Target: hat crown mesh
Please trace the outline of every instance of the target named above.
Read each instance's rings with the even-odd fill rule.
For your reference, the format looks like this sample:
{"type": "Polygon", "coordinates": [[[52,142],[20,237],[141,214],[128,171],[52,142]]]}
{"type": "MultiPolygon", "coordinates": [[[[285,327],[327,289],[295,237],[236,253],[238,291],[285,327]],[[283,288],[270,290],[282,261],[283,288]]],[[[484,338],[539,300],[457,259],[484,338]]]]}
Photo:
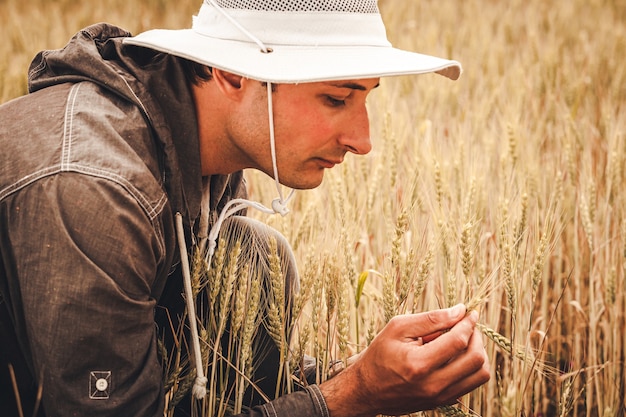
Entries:
{"type": "Polygon", "coordinates": [[[379,11],[376,0],[215,0],[218,5],[223,8],[230,9],[281,12],[335,12],[358,13],[379,13],[379,11]]]}

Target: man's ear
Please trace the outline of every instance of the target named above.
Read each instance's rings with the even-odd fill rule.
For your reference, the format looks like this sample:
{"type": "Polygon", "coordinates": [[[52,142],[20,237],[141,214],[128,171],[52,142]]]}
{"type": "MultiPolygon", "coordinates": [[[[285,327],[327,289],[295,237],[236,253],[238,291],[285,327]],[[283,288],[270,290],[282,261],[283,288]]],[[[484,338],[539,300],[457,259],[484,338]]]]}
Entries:
{"type": "Polygon", "coordinates": [[[213,67],[212,76],[213,80],[216,84],[222,93],[231,98],[236,99],[241,96],[242,92],[242,81],[244,77],[222,70],[213,67]]]}

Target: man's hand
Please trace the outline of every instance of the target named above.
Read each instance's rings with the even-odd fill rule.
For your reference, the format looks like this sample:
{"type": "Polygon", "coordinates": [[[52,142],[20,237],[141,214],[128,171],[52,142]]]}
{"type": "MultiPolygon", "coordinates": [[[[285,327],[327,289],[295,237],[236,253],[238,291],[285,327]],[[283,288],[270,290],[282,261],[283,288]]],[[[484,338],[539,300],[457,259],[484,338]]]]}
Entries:
{"type": "Polygon", "coordinates": [[[336,376],[322,384],[320,388],[325,398],[332,417],[352,416],[397,415],[435,408],[439,406],[452,404],[460,397],[488,381],[490,376],[488,361],[480,332],[475,327],[479,313],[473,312],[466,316],[465,306],[458,305],[453,308],[394,317],[378,335],[367,349],[360,354],[354,363],[336,376]]]}

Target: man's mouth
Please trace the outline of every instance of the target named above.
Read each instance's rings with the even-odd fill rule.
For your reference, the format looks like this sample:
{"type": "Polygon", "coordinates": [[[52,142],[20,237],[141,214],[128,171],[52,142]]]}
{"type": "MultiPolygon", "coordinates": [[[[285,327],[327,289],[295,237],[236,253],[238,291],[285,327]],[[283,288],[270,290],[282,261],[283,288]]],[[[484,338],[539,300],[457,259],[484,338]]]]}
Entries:
{"type": "Polygon", "coordinates": [[[336,165],[338,165],[342,163],[343,162],[343,158],[337,159],[331,159],[317,158],[318,161],[321,166],[328,169],[332,168],[336,165]]]}

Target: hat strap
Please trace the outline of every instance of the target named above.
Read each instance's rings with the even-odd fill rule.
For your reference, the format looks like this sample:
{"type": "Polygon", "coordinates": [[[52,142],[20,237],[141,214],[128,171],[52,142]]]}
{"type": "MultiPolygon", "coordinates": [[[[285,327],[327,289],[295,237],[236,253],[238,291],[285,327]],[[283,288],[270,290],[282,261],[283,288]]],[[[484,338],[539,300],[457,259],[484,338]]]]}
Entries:
{"type": "MultiPolygon", "coordinates": [[[[272,206],[275,211],[285,215],[287,211],[286,204],[293,194],[295,190],[292,190],[287,200],[285,200],[282,191],[279,180],[277,163],[275,141],[272,92],[272,83],[267,82],[267,92],[269,128],[271,152],[274,178],[279,196],[279,202],[274,201],[272,206]]],[[[246,29],[235,19],[231,16],[218,4],[216,0],[205,0],[205,3],[209,3],[225,17],[229,21],[244,34],[258,45],[262,53],[272,53],[272,49],[265,46],[263,42],[246,29]]]]}
{"type": "MultiPolygon", "coordinates": [[[[202,251],[208,239],[208,249],[205,258],[208,266],[210,267],[215,250],[219,232],[225,220],[232,215],[247,207],[254,208],[262,212],[269,214],[277,213],[285,216],[289,211],[287,204],[296,191],[292,189],[288,197],[284,199],[279,179],[278,172],[275,142],[272,90],[272,84],[267,81],[268,116],[271,154],[274,177],[279,197],[273,201],[270,209],[259,203],[245,199],[234,199],[229,201],[222,210],[217,220],[206,237],[201,239],[200,246],[202,251]]],[[[176,217],[177,232],[182,261],[184,258],[183,267],[183,278],[186,295],[186,303],[191,331],[191,343],[193,347],[196,370],[196,379],[192,391],[194,397],[200,399],[206,397],[206,387],[208,380],[204,374],[199,338],[195,313],[195,305],[191,288],[191,280],[184,237],[182,229],[182,216],[177,212],[176,217]]],[[[248,31],[227,13],[213,0],[204,0],[210,3],[218,10],[234,25],[259,46],[261,53],[272,53],[271,49],[266,47],[260,40],[248,31]]],[[[202,208],[202,215],[208,215],[208,205],[202,208]]],[[[201,220],[201,224],[208,223],[201,220]]]]}
{"type": "Polygon", "coordinates": [[[229,21],[236,27],[245,35],[257,44],[260,48],[261,52],[266,53],[270,53],[272,52],[271,48],[267,48],[260,39],[255,36],[244,27],[231,16],[214,0],[205,0],[205,3],[209,3],[225,17],[229,21]]]}

